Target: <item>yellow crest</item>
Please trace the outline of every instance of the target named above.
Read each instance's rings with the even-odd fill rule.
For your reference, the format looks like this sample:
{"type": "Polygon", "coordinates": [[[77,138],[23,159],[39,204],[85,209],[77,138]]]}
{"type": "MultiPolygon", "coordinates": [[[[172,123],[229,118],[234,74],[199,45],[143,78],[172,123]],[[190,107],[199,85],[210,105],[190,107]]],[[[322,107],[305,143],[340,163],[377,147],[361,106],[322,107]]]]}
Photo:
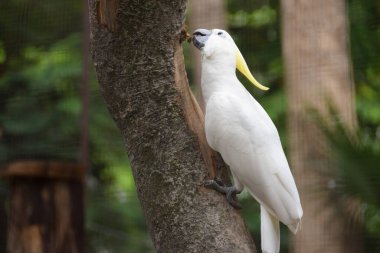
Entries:
{"type": "Polygon", "coordinates": [[[269,88],[264,86],[261,84],[254,78],[249,69],[246,62],[237,46],[236,47],[236,68],[253,84],[257,87],[262,90],[268,90],[269,88]]]}

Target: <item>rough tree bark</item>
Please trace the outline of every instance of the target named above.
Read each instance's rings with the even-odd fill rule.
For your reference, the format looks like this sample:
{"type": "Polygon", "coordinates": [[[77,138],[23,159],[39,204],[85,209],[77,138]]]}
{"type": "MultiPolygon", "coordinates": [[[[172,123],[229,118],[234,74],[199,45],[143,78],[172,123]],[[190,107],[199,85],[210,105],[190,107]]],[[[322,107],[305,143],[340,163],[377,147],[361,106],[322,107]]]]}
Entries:
{"type": "Polygon", "coordinates": [[[127,0],[123,1],[91,0],[90,5],[90,15],[92,50],[94,63],[103,96],[112,115],[123,135],[134,175],[139,197],[152,238],[157,252],[256,252],[253,242],[239,213],[227,204],[225,197],[202,186],[204,180],[214,173],[215,160],[205,141],[203,130],[203,116],[188,86],[180,40],[186,5],[186,1],[127,0]]]}
{"type": "Polygon", "coordinates": [[[342,123],[353,129],[356,122],[353,94],[353,85],[348,45],[348,29],[346,19],[345,4],[343,0],[332,0],[320,1],[302,0],[294,1],[282,0],[283,42],[283,49],[286,71],[286,83],[289,104],[288,127],[289,125],[291,164],[295,171],[297,182],[300,189],[302,203],[304,210],[304,216],[301,230],[294,239],[294,253],[335,252],[360,252],[358,246],[352,244],[359,239],[352,240],[348,239],[347,231],[354,231],[346,227],[343,212],[337,213],[336,206],[328,201],[328,186],[333,187],[334,183],[328,178],[322,176],[321,171],[333,168],[330,158],[331,154],[329,150],[325,139],[318,126],[317,122],[310,117],[310,108],[316,109],[329,122],[329,104],[335,109],[342,123]]]}

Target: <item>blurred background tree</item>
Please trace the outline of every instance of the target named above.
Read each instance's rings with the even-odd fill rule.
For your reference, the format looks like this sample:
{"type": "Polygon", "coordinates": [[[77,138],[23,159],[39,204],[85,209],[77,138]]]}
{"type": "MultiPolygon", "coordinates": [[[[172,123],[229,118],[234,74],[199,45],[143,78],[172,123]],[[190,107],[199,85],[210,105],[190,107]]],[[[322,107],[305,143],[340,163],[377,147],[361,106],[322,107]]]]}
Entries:
{"type": "Polygon", "coordinates": [[[332,202],[328,202],[330,189],[334,189],[334,179],[320,173],[320,171],[335,171],[334,158],[318,122],[313,117],[312,110],[331,126],[337,120],[349,131],[353,131],[356,126],[356,115],[354,107],[354,89],[351,70],[351,62],[348,44],[348,27],[345,8],[345,2],[341,0],[326,1],[322,4],[311,1],[302,1],[292,2],[284,0],[281,2],[282,12],[282,40],[285,82],[288,99],[288,113],[289,159],[292,166],[300,194],[304,213],[302,229],[294,238],[293,252],[298,253],[309,252],[354,253],[361,252],[360,226],[356,225],[356,221],[347,210],[359,208],[353,205],[340,208],[332,202]],[[335,118],[330,117],[328,110],[329,106],[335,109],[335,118]]]}
{"type": "MultiPolygon", "coordinates": [[[[1,1],[0,9],[0,165],[16,160],[29,158],[78,160],[79,149],[81,103],[80,99],[82,31],[82,3],[74,0],[56,1],[1,1]]],[[[352,141],[339,126],[335,132],[326,131],[332,146],[331,151],[336,160],[338,170],[333,173],[337,187],[332,191],[335,199],[344,200],[350,195],[360,200],[359,216],[363,220],[365,252],[380,252],[380,207],[378,200],[380,185],[379,173],[380,139],[380,14],[380,2],[371,0],[347,0],[346,4],[350,31],[350,37],[356,97],[356,109],[358,120],[357,141],[352,141]]],[[[87,176],[86,212],[87,252],[153,252],[152,244],[146,229],[121,137],[107,111],[99,93],[95,77],[91,70],[90,132],[90,169],[87,176]]],[[[245,56],[249,66],[260,82],[271,87],[270,92],[263,93],[246,86],[269,113],[279,130],[284,146],[288,147],[286,126],[287,100],[283,84],[284,73],[281,49],[281,12],[278,0],[227,0],[225,4],[226,25],[245,56]]],[[[259,242],[259,209],[251,198],[245,195],[241,197],[243,208],[242,212],[256,242],[259,242]]],[[[5,218],[9,191],[5,182],[0,182],[0,252],[5,252],[5,218]]],[[[284,229],[282,236],[281,252],[288,252],[288,232],[284,229]]],[[[190,53],[186,57],[188,69],[191,73],[190,53]]],[[[191,45],[184,45],[187,53],[191,45]]],[[[199,5],[207,1],[196,1],[199,5]]]]}

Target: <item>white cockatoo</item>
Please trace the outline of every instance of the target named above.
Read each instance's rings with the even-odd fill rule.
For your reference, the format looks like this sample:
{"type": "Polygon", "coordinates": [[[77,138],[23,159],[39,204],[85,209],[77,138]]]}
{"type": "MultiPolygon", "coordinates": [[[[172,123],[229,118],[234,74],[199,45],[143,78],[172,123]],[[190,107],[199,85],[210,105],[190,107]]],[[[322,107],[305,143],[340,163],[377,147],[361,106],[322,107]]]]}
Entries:
{"type": "Polygon", "coordinates": [[[262,251],[266,253],[278,253],[280,246],[280,236],[279,221],[285,224],[295,234],[299,229],[303,213],[298,192],[280,141],[277,129],[265,110],[251,95],[240,82],[236,75],[236,68],[250,80],[254,85],[263,90],[268,89],[256,81],[250,72],[244,59],[232,38],[226,31],[218,29],[209,30],[199,29],[193,33],[193,43],[201,52],[202,61],[201,84],[205,107],[205,129],[207,141],[211,148],[219,152],[225,161],[230,167],[234,182],[233,187],[227,187],[218,180],[208,180],[206,185],[226,194],[230,204],[236,206],[234,196],[245,188],[259,203],[261,207],[261,237],[262,251]]]}

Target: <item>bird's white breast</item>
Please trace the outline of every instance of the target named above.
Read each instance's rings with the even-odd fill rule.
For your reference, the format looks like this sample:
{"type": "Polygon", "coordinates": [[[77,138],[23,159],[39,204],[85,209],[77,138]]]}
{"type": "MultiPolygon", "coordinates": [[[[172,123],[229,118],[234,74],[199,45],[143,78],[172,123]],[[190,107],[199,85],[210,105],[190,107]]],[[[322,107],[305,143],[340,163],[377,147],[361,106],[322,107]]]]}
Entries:
{"type": "Polygon", "coordinates": [[[287,225],[302,217],[302,211],[297,190],[281,145],[277,130],[272,121],[260,104],[245,90],[237,79],[237,83],[221,84],[220,86],[212,85],[205,89],[207,98],[206,102],[205,127],[207,141],[212,148],[220,153],[225,161],[230,167],[234,175],[267,210],[275,215],[287,225]]]}

